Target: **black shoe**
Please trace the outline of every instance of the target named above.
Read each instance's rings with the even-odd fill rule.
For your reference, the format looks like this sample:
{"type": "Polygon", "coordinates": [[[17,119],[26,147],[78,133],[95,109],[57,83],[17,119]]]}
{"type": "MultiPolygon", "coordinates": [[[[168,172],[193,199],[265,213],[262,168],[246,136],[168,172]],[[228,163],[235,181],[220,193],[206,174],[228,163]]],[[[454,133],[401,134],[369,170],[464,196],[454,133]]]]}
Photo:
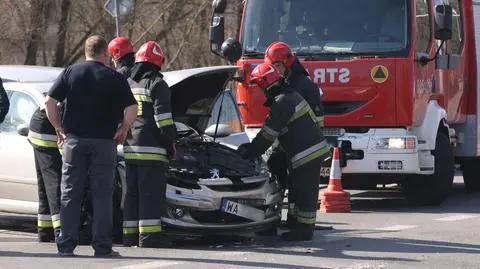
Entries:
{"type": "Polygon", "coordinates": [[[113,250],[109,250],[111,251],[107,253],[94,253],[94,255],[95,257],[104,258],[118,257],[121,256],[119,252],[112,249],[113,250]]]}
{"type": "Polygon", "coordinates": [[[286,232],[282,234],[282,239],[286,241],[311,241],[313,238],[314,230],[310,228],[299,228],[289,231],[291,232],[286,232]]]}
{"type": "Polygon", "coordinates": [[[63,252],[59,251],[58,254],[59,256],[64,257],[72,257],[76,255],[72,252],[63,252]]]}
{"type": "Polygon", "coordinates": [[[55,242],[55,238],[45,237],[39,237],[38,240],[38,242],[43,243],[53,243],[55,242]]]}

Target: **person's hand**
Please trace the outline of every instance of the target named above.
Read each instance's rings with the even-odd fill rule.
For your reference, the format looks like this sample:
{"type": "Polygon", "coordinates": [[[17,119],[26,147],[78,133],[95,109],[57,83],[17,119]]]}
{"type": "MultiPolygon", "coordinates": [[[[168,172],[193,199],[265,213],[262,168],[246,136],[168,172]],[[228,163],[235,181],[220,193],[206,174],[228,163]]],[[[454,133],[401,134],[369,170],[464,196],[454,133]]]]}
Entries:
{"type": "Polygon", "coordinates": [[[63,146],[63,145],[65,138],[64,129],[61,127],[57,128],[55,128],[56,133],[57,137],[57,143],[59,146],[63,146]]]}
{"type": "Polygon", "coordinates": [[[126,138],[128,134],[129,129],[124,127],[122,124],[117,130],[113,139],[118,143],[116,144],[123,144],[126,139],[126,138]]]}

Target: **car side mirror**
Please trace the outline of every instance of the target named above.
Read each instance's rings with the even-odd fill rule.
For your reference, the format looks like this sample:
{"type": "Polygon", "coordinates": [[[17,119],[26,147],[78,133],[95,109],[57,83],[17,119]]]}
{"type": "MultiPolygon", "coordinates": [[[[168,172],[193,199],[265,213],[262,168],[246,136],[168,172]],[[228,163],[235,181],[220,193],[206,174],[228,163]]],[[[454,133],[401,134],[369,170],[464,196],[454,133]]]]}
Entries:
{"type": "Polygon", "coordinates": [[[434,35],[435,39],[443,41],[451,40],[452,38],[452,16],[453,18],[452,11],[453,13],[452,8],[450,5],[437,5],[435,8],[435,28],[434,35]]]}
{"type": "Polygon", "coordinates": [[[23,124],[22,124],[17,127],[17,133],[22,136],[28,136],[29,128],[27,125],[23,124]]]}
{"type": "MultiPolygon", "coordinates": [[[[216,135],[217,139],[219,137],[226,137],[232,134],[233,132],[233,128],[232,130],[231,126],[224,124],[218,124],[218,127],[216,135]]],[[[214,125],[211,125],[206,129],[204,133],[209,136],[214,137],[215,137],[216,124],[212,124],[214,125]]]]}

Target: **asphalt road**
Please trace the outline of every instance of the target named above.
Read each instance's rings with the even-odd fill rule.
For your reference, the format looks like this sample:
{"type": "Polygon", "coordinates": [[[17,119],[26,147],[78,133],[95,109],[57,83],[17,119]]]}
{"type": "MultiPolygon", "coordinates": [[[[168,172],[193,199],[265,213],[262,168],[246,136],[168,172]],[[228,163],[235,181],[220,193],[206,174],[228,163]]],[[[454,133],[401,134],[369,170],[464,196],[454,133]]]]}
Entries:
{"type": "MultiPolygon", "coordinates": [[[[350,191],[352,195],[352,213],[319,213],[318,223],[321,227],[332,226],[332,230],[317,230],[313,242],[287,244],[275,237],[257,237],[252,240],[241,241],[237,240],[213,244],[202,242],[193,242],[187,245],[177,246],[173,249],[145,249],[116,247],[124,257],[112,259],[93,258],[91,247],[81,246],[76,250],[77,258],[57,258],[55,244],[40,244],[36,242],[36,235],[28,231],[28,225],[0,230],[0,269],[35,268],[62,269],[67,268],[110,269],[203,268],[316,268],[360,269],[387,268],[447,269],[480,268],[480,192],[469,192],[464,189],[461,178],[457,177],[454,190],[450,197],[441,207],[409,207],[397,190],[370,191],[350,191]]],[[[5,226],[12,216],[3,216],[0,220],[5,226]]],[[[16,222],[27,223],[24,219],[20,219],[16,222]]]]}

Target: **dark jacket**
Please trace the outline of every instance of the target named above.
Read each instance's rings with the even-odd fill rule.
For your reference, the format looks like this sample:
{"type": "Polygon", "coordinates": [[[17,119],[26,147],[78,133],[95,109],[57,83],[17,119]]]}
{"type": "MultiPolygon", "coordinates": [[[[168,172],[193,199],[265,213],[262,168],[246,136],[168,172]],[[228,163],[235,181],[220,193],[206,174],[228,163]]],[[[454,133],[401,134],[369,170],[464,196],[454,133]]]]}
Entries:
{"type": "Polygon", "coordinates": [[[168,163],[170,158],[173,153],[173,144],[177,134],[175,125],[172,117],[172,113],[170,101],[170,90],[163,77],[154,66],[148,63],[140,63],[133,66],[131,76],[128,80],[132,91],[138,104],[138,115],[136,120],[132,127],[124,145],[124,157],[126,162],[140,164],[154,164],[168,163]]]}
{"type": "Polygon", "coordinates": [[[116,70],[127,78],[130,77],[131,73],[131,66],[123,66],[119,68],[116,70]]]}
{"type": "Polygon", "coordinates": [[[329,147],[316,123],[315,115],[306,101],[301,96],[301,95],[282,82],[280,84],[269,89],[265,105],[270,107],[270,112],[261,130],[249,144],[245,144],[239,148],[240,153],[246,157],[252,157],[262,155],[278,138],[279,147],[281,147],[286,154],[292,169],[295,169],[315,159],[322,157],[329,152],[329,147]]]}
{"type": "Polygon", "coordinates": [[[34,148],[47,150],[48,149],[58,149],[57,140],[57,136],[54,128],[48,119],[46,113],[45,109],[38,108],[33,114],[29,124],[29,128],[28,139],[30,143],[34,148]]]}
{"type": "Polygon", "coordinates": [[[4,88],[3,89],[3,84],[1,78],[0,79],[0,123],[2,123],[7,115],[9,110],[10,104],[7,94],[4,88]]]}
{"type": "Polygon", "coordinates": [[[316,116],[316,120],[319,126],[322,127],[324,126],[324,112],[319,89],[317,85],[311,80],[308,73],[300,62],[296,59],[293,64],[289,75],[287,76],[286,81],[289,86],[298,91],[298,92],[308,103],[314,112],[316,116]]]}
{"type": "Polygon", "coordinates": [[[131,73],[131,69],[134,65],[134,63],[135,57],[133,52],[128,54],[127,54],[122,57],[119,60],[120,66],[121,67],[116,70],[127,78],[130,77],[131,73]]]}

